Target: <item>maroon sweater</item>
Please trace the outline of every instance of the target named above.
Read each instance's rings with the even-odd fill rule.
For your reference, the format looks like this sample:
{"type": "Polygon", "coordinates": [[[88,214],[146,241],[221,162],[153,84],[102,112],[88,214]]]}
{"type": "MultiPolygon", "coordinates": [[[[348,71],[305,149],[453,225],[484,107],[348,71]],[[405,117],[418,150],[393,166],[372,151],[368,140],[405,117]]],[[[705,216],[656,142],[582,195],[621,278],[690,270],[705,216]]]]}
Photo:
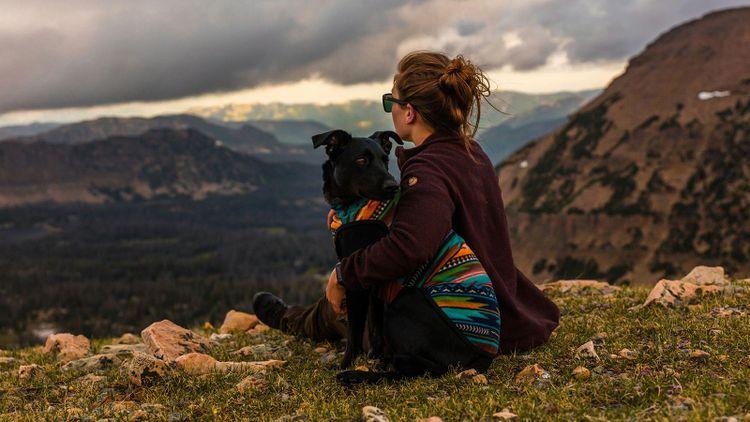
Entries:
{"type": "Polygon", "coordinates": [[[498,181],[494,167],[478,143],[472,140],[472,152],[478,163],[472,162],[458,135],[434,131],[421,145],[406,149],[400,146],[395,150],[401,175],[401,197],[388,235],[374,243],[342,259],[340,265],[342,281],[345,285],[370,287],[409,275],[436,254],[450,228],[464,238],[476,255],[491,279],[497,296],[501,318],[500,351],[504,353],[529,349],[547,341],[552,331],[559,323],[559,309],[523,274],[515,267],[511,251],[507,222],[498,181]]]}

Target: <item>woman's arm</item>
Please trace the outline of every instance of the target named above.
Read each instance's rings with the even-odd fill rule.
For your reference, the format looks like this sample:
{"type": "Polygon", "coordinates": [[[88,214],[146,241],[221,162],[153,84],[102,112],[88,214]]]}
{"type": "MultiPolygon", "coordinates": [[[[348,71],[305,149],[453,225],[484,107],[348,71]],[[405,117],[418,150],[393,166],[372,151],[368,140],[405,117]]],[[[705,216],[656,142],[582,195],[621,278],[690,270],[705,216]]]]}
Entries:
{"type": "Polygon", "coordinates": [[[348,288],[365,288],[412,274],[416,269],[434,256],[438,251],[446,235],[452,227],[452,221],[455,205],[444,174],[431,163],[413,157],[412,161],[402,175],[401,188],[401,196],[388,234],[374,243],[342,259],[339,266],[344,285],[348,288]]]}

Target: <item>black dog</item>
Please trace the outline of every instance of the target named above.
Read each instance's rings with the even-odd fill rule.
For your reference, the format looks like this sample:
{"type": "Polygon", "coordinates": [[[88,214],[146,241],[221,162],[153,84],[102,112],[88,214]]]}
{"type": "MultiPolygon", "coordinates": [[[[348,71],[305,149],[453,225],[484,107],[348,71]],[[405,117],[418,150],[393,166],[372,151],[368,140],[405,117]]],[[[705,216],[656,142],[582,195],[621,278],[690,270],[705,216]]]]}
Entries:
{"type": "MultiPolygon", "coordinates": [[[[383,201],[393,198],[399,187],[395,179],[388,171],[388,155],[391,149],[391,139],[402,145],[402,140],[395,132],[387,131],[375,132],[367,138],[354,138],[348,133],[339,129],[312,136],[314,148],[325,145],[328,159],[323,165],[323,191],[326,201],[332,206],[343,206],[365,198],[383,201]]],[[[341,363],[342,370],[350,367],[356,357],[363,353],[363,337],[367,320],[369,337],[371,341],[371,356],[375,358],[383,358],[383,304],[376,293],[365,290],[355,290],[347,289],[346,294],[346,306],[348,325],[346,351],[341,363]]],[[[368,220],[352,222],[337,229],[334,241],[337,255],[340,259],[376,241],[387,233],[388,227],[381,221],[368,220]]]]}

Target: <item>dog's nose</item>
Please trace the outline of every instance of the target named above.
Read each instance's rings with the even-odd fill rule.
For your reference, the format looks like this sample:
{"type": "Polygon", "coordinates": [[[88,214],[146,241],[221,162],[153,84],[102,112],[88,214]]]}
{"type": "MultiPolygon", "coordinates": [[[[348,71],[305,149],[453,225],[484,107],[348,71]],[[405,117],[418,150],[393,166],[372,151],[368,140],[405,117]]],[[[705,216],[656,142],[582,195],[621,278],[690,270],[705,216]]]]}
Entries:
{"type": "Polygon", "coordinates": [[[398,182],[397,184],[395,180],[388,180],[390,181],[386,181],[383,185],[383,189],[387,192],[392,193],[396,191],[399,187],[398,182]]]}

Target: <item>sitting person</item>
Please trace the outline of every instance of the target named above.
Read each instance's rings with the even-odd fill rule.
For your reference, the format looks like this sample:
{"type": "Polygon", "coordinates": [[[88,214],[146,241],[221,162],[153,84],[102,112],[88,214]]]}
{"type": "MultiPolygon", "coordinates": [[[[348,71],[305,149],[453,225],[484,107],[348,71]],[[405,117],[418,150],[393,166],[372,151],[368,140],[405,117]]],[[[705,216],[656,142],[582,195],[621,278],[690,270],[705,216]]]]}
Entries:
{"type": "Polygon", "coordinates": [[[330,275],[325,296],[311,306],[288,306],[281,299],[266,292],[257,293],[253,306],[259,319],[273,328],[319,341],[340,339],[346,337],[346,325],[341,319],[345,289],[381,287],[390,292],[385,330],[386,340],[395,355],[401,356],[401,370],[415,374],[425,371],[439,374],[452,365],[486,370],[495,354],[529,349],[545,343],[559,322],[559,309],[538,288],[515,267],[511,252],[507,223],[498,182],[493,164],[473,137],[477,128],[469,135],[469,117],[475,105],[478,125],[481,98],[489,94],[487,80],[480,69],[460,56],[451,60],[443,54],[417,51],[406,55],[399,63],[390,95],[384,96],[384,108],[392,114],[395,131],[403,140],[412,142],[417,146],[407,149],[396,147],[396,154],[401,175],[400,195],[388,235],[340,260],[330,275]],[[473,269],[474,279],[464,284],[460,279],[452,279],[451,266],[465,261],[473,269]],[[434,259],[440,261],[432,275],[414,278],[422,266],[434,259]],[[471,307],[481,308],[481,313],[471,313],[471,307]],[[472,287],[478,295],[466,295],[472,287]]]}

